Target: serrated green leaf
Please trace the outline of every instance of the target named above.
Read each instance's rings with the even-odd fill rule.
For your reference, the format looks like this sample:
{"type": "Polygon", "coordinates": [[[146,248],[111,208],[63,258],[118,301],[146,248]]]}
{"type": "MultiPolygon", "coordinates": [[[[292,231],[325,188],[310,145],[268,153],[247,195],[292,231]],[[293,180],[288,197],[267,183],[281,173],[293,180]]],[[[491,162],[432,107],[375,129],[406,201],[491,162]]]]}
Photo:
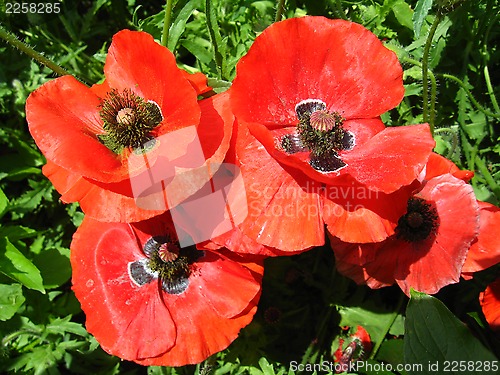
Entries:
{"type": "Polygon", "coordinates": [[[25,299],[22,293],[22,287],[20,284],[16,284],[8,285],[0,284],[0,320],[5,321],[9,319],[16,313],[20,306],[24,303],[25,299]]]}
{"type": "Polygon", "coordinates": [[[33,264],[33,263],[22,254],[7,238],[0,238],[0,272],[13,279],[19,282],[28,288],[36,290],[45,293],[45,290],[43,286],[43,281],[41,277],[40,272],[33,264]]]}
{"type": "Polygon", "coordinates": [[[415,9],[412,19],[413,21],[413,27],[415,39],[419,38],[422,26],[424,21],[428,14],[428,13],[432,6],[433,0],[418,0],[415,9]]]}
{"type": "MultiPolygon", "coordinates": [[[[412,291],[406,312],[404,348],[404,357],[405,363],[420,364],[424,365],[416,371],[408,371],[408,374],[422,375],[439,373],[444,371],[443,367],[437,370],[429,368],[429,363],[437,363],[439,366],[444,366],[444,361],[471,361],[484,363],[498,360],[492,353],[487,350],[479,340],[474,337],[464,324],[453,315],[441,301],[424,293],[412,291]]],[[[475,374],[474,371],[465,370],[453,373],[468,375],[475,374]]],[[[489,374],[482,370],[481,374],[489,374]]]]}
{"type": "Polygon", "coordinates": [[[7,237],[12,242],[18,241],[18,240],[32,237],[37,235],[37,231],[30,228],[24,227],[19,225],[17,226],[11,226],[7,225],[9,226],[4,226],[0,227],[0,237],[7,237]]]}

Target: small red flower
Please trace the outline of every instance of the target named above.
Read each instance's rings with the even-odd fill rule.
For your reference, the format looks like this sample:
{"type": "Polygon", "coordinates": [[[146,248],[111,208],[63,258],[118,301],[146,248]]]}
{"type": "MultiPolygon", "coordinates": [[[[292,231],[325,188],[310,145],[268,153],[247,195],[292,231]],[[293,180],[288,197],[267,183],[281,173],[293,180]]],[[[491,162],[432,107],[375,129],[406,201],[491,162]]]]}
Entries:
{"type": "MultiPolygon", "coordinates": [[[[236,78],[230,90],[232,107],[239,124],[235,143],[236,161],[240,167],[246,186],[249,211],[248,218],[240,227],[244,234],[266,246],[288,252],[305,250],[324,243],[324,223],[336,228],[336,216],[325,211],[332,190],[344,191],[354,185],[374,193],[389,194],[414,181],[425,165],[434,143],[426,124],[407,127],[385,128],[378,116],[399,103],[403,97],[402,70],[394,53],[385,48],[375,36],[360,25],[340,20],[331,20],[321,17],[304,17],[291,19],[273,24],[257,38],[246,56],[238,62],[236,78]]],[[[375,235],[380,242],[390,234],[375,235]]]]}
{"type": "Polygon", "coordinates": [[[73,272],[73,289],[86,315],[86,327],[108,353],[145,365],[179,366],[201,362],[209,356],[226,348],[237,336],[240,330],[252,320],[261,291],[262,261],[252,262],[238,258],[232,253],[222,250],[215,252],[198,250],[193,247],[180,248],[170,216],[166,213],[152,219],[135,224],[98,222],[86,217],[74,236],[71,246],[71,260],[73,272]]]}
{"type": "Polygon", "coordinates": [[[46,83],[31,94],[27,101],[26,112],[30,131],[38,146],[49,162],[43,171],[54,184],[64,202],[79,201],[85,214],[102,221],[138,221],[158,215],[188,196],[205,184],[211,177],[193,179],[191,186],[174,188],[175,193],[166,199],[165,193],[171,186],[177,167],[206,169],[208,163],[213,163],[212,174],[222,161],[229,146],[233,118],[225,95],[198,103],[196,94],[206,92],[208,88],[200,75],[192,76],[177,68],[175,58],[171,52],[158,44],[147,33],[124,30],[114,36],[109,50],[104,69],[106,80],[101,84],[89,88],[70,76],[65,76],[46,83]],[[133,189],[138,184],[151,184],[148,204],[137,204],[137,193],[133,189]],[[195,145],[201,147],[201,158],[189,158],[195,145]],[[156,167],[163,175],[158,181],[153,173],[156,167]]]}
{"type": "Polygon", "coordinates": [[[405,293],[409,294],[410,288],[429,294],[433,294],[446,285],[458,282],[469,248],[478,235],[479,223],[479,209],[471,186],[449,173],[449,169],[441,172],[429,167],[426,171],[427,176],[436,176],[422,182],[419,186],[404,199],[407,209],[400,217],[394,230],[394,234],[380,243],[368,244],[346,243],[332,237],[331,244],[335,254],[339,271],[359,283],[365,283],[373,289],[397,283],[405,293]]]}
{"type": "Polygon", "coordinates": [[[499,278],[488,286],[484,292],[480,293],[479,300],[484,315],[491,328],[496,331],[500,332],[500,278],[499,278]]]}

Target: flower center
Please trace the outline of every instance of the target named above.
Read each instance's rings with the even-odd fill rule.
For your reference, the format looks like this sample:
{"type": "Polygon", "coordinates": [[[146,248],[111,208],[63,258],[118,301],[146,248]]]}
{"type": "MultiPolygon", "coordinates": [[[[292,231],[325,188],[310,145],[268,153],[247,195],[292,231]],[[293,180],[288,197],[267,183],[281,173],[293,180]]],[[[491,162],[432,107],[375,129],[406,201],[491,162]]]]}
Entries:
{"type": "Polygon", "coordinates": [[[144,246],[144,252],[148,258],[136,261],[129,264],[129,273],[133,282],[140,286],[150,282],[155,279],[159,280],[161,287],[166,293],[173,294],[181,294],[186,290],[189,284],[189,279],[192,269],[192,264],[203,255],[202,251],[197,250],[194,246],[180,249],[177,243],[172,241],[168,236],[157,236],[149,239],[144,246]]]}
{"type": "Polygon", "coordinates": [[[108,148],[115,153],[120,154],[124,148],[143,148],[146,143],[154,138],[150,132],[160,124],[163,119],[160,107],[154,101],[146,101],[128,89],[120,93],[116,90],[112,90],[100,105],[100,117],[103,122],[103,128],[106,133],[98,136],[99,140],[108,148]]]}
{"type": "Polygon", "coordinates": [[[422,198],[413,197],[408,200],[407,209],[407,213],[401,217],[395,230],[397,237],[409,242],[414,242],[427,239],[432,234],[434,234],[439,226],[439,219],[436,208],[422,198]]]}
{"type": "Polygon", "coordinates": [[[313,168],[322,172],[329,172],[338,170],[346,165],[339,157],[338,152],[344,150],[351,150],[354,146],[354,138],[353,134],[343,129],[343,123],[345,119],[337,112],[327,110],[325,103],[317,99],[310,99],[299,102],[296,107],[296,112],[299,122],[296,133],[285,136],[281,141],[281,145],[285,152],[292,153],[310,151],[310,159],[309,163],[313,168]]]}

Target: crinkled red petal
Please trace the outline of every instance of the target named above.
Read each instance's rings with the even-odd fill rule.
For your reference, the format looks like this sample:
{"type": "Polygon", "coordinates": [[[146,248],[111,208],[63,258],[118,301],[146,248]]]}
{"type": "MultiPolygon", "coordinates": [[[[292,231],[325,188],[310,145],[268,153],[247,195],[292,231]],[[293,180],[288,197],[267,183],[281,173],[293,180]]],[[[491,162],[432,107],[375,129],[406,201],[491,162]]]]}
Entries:
{"type": "Polygon", "coordinates": [[[245,190],[241,195],[239,203],[248,209],[248,216],[239,227],[245,235],[263,245],[275,248],[281,251],[292,252],[301,251],[324,244],[324,226],[321,213],[322,204],[319,194],[322,185],[313,182],[297,171],[285,169],[272,158],[261,145],[248,131],[243,125],[238,128],[238,137],[236,149],[238,160],[244,182],[245,190]]]}
{"type": "Polygon", "coordinates": [[[377,37],[361,25],[347,21],[309,16],[289,19],[272,25],[256,38],[247,55],[240,60],[237,66],[237,73],[232,87],[234,91],[233,106],[237,118],[249,122],[256,122],[272,126],[277,125],[287,125],[296,121],[295,105],[306,99],[319,99],[325,102],[328,110],[337,111],[347,119],[375,117],[394,107],[402,100],[404,93],[402,78],[402,69],[395,54],[384,46],[377,37]]]}
{"type": "Polygon", "coordinates": [[[483,313],[491,328],[496,331],[500,331],[500,278],[488,285],[488,286],[484,292],[480,293],[479,300],[483,313]]]}
{"type": "Polygon", "coordinates": [[[494,265],[500,263],[500,238],[497,232],[500,227],[500,208],[489,203],[485,202],[478,202],[479,208],[479,219],[480,223],[479,234],[476,241],[473,242],[470,248],[464,265],[462,271],[463,278],[470,278],[474,272],[481,271],[494,265]]]}
{"type": "Polygon", "coordinates": [[[86,217],[74,236],[71,246],[72,282],[74,291],[86,315],[86,326],[88,331],[94,335],[105,351],[128,360],[132,360],[157,356],[169,350],[176,344],[177,334],[176,323],[162,299],[157,281],[141,286],[134,284],[128,274],[128,263],[145,258],[144,254],[138,246],[137,239],[127,224],[105,223],[94,221],[86,217]]]}

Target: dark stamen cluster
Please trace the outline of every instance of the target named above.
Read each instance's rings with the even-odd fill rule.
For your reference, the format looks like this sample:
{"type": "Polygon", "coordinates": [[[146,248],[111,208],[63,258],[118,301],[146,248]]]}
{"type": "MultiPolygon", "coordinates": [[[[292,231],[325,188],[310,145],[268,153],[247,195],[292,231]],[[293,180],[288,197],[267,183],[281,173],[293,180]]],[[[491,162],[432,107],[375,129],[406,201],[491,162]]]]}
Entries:
{"type": "Polygon", "coordinates": [[[173,294],[181,294],[187,289],[192,268],[192,264],[199,258],[203,256],[203,252],[193,247],[184,248],[180,249],[177,243],[173,241],[167,236],[156,236],[149,239],[144,246],[144,252],[147,257],[147,259],[134,262],[129,265],[130,275],[134,282],[139,285],[143,285],[150,282],[154,279],[158,279],[162,288],[166,293],[173,294]]]}
{"type": "Polygon", "coordinates": [[[100,141],[112,151],[118,154],[122,152],[123,148],[131,147],[136,149],[141,148],[152,139],[151,132],[163,119],[159,106],[155,103],[151,101],[146,101],[132,92],[133,91],[127,89],[120,93],[116,90],[112,90],[101,104],[99,112],[106,134],[99,136],[100,141]]]}
{"type": "Polygon", "coordinates": [[[310,152],[310,164],[313,168],[322,172],[329,172],[337,170],[347,165],[339,158],[338,151],[353,149],[354,143],[354,138],[352,134],[344,130],[343,126],[344,118],[337,112],[328,111],[325,103],[320,100],[314,99],[301,101],[296,107],[296,112],[299,123],[297,126],[297,133],[284,136],[281,140],[281,146],[284,151],[290,154],[308,151],[310,152]]]}
{"type": "Polygon", "coordinates": [[[430,235],[435,233],[439,225],[439,219],[436,208],[430,203],[421,198],[413,197],[408,200],[407,209],[407,213],[401,217],[395,230],[397,237],[408,242],[412,242],[421,241],[427,239],[430,235]]]}

